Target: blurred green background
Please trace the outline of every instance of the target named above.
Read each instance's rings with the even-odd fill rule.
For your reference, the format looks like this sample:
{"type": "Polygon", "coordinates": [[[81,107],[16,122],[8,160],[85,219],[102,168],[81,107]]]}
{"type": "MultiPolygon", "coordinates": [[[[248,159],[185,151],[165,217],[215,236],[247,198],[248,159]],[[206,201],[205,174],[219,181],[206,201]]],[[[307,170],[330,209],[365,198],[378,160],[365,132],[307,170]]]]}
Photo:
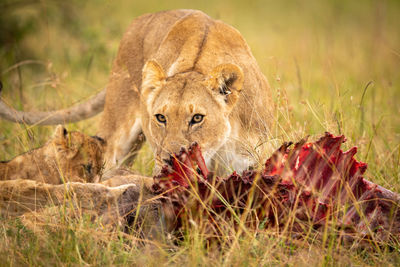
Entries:
{"type": "MultiPolygon", "coordinates": [[[[347,1],[341,0],[323,1],[319,0],[247,1],[150,1],[54,0],[3,0],[0,4],[0,74],[4,86],[2,94],[4,101],[18,109],[31,110],[50,110],[68,106],[88,98],[106,85],[112,62],[115,56],[123,33],[133,19],[141,14],[169,9],[183,8],[200,9],[214,18],[222,20],[238,29],[246,39],[271,86],[277,107],[276,118],[279,124],[275,132],[278,142],[285,140],[296,140],[306,135],[320,135],[325,131],[346,135],[349,139],[347,146],[357,145],[359,149],[358,159],[369,162],[373,179],[378,179],[390,188],[399,188],[400,124],[400,1],[347,1]]],[[[4,160],[43,143],[51,132],[52,127],[31,127],[0,121],[0,160],[4,160]]],[[[77,129],[93,135],[97,130],[98,116],[84,122],[68,125],[68,129],[77,129]]]]}
{"type": "MultiPolygon", "coordinates": [[[[276,124],[274,144],[278,146],[283,141],[296,141],[308,134],[313,141],[327,131],[337,134],[345,134],[348,140],[344,147],[358,146],[357,160],[368,162],[367,178],[389,189],[400,193],[400,0],[309,0],[187,1],[181,0],[161,1],[149,0],[145,1],[123,0],[108,1],[94,0],[0,0],[0,79],[3,83],[2,100],[16,108],[26,110],[49,110],[61,108],[83,101],[106,86],[111,66],[123,33],[134,18],[145,13],[178,8],[200,9],[214,18],[222,20],[238,29],[246,39],[270,84],[276,106],[276,124]]],[[[267,231],[254,233],[254,238],[262,242],[254,242],[253,237],[232,245],[230,235],[222,247],[208,247],[198,232],[191,233],[180,246],[167,247],[159,253],[151,253],[118,231],[113,235],[91,221],[80,220],[75,224],[68,220],[55,232],[51,230],[43,234],[33,234],[19,222],[1,218],[0,265],[77,265],[113,266],[118,265],[144,265],[223,266],[253,266],[268,265],[301,266],[399,266],[400,245],[397,240],[377,250],[343,247],[340,241],[335,241],[336,232],[326,232],[330,237],[311,246],[298,244],[297,239],[267,231]]],[[[0,160],[6,160],[45,143],[55,128],[50,126],[45,127],[21,125],[0,120],[0,160]]],[[[151,175],[153,162],[151,150],[145,145],[132,168],[140,173],[151,175]]],[[[96,134],[99,116],[66,126],[70,130],[79,130],[89,134],[96,134]]]]}

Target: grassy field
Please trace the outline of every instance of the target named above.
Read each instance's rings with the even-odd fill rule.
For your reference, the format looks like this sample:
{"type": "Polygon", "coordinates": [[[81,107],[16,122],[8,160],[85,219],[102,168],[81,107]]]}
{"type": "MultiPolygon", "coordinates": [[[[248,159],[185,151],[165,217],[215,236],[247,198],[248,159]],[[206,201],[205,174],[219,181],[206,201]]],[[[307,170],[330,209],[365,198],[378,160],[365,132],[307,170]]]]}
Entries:
{"type": "MultiPolygon", "coordinates": [[[[326,131],[347,136],[345,147],[358,146],[357,159],[368,163],[367,178],[393,191],[400,192],[400,75],[400,3],[396,1],[347,1],[343,0],[275,1],[192,1],[177,0],[169,1],[104,1],[98,0],[84,1],[74,0],[68,1],[42,0],[38,1],[3,1],[0,6],[3,11],[0,21],[0,78],[4,86],[2,93],[3,100],[18,109],[31,110],[48,110],[62,108],[86,99],[106,85],[112,62],[117,50],[120,38],[132,19],[142,14],[166,9],[185,8],[199,9],[234,26],[243,34],[270,83],[277,106],[275,135],[277,143],[290,140],[295,141],[307,135],[315,139],[326,131]]],[[[400,244],[395,242],[377,249],[364,249],[357,247],[344,247],[332,234],[322,239],[294,240],[284,233],[267,230],[241,235],[232,234],[220,248],[206,246],[203,235],[192,228],[178,245],[159,244],[157,249],[149,249],[137,243],[134,238],[117,231],[107,232],[98,224],[83,219],[61,225],[55,230],[50,227],[39,236],[25,228],[20,221],[0,218],[0,265],[144,265],[223,265],[227,266],[284,265],[336,265],[398,266],[400,262],[400,244]]],[[[4,160],[45,143],[54,127],[26,126],[0,121],[0,160],[4,160]]],[[[144,174],[151,174],[152,162],[151,151],[145,146],[133,168],[144,174]]],[[[91,119],[66,126],[71,130],[79,130],[89,134],[96,134],[99,115],[91,119]]]]}

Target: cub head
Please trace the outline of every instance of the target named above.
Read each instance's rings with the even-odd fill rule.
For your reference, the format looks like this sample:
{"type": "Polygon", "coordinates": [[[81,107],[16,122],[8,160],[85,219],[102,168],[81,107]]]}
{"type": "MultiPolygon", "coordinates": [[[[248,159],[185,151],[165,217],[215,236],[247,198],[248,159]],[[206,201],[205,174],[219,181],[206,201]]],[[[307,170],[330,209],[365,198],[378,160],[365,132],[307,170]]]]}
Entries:
{"type": "Polygon", "coordinates": [[[48,155],[54,155],[54,159],[50,159],[57,165],[58,172],[66,178],[76,181],[97,182],[99,181],[103,165],[103,156],[105,148],[105,141],[97,136],[89,136],[79,132],[71,131],[73,132],[68,132],[63,126],[59,125],[55,131],[52,138],[47,145],[48,155]]]}
{"type": "Polygon", "coordinates": [[[206,75],[193,71],[178,73],[168,78],[161,66],[156,62],[151,60],[146,63],[143,69],[141,96],[142,127],[145,135],[155,153],[156,163],[155,171],[159,170],[170,157],[171,153],[178,153],[182,147],[188,147],[191,143],[196,142],[200,145],[207,164],[218,150],[225,144],[231,133],[231,113],[237,102],[243,83],[243,72],[236,64],[222,64],[217,66],[206,75]]]}

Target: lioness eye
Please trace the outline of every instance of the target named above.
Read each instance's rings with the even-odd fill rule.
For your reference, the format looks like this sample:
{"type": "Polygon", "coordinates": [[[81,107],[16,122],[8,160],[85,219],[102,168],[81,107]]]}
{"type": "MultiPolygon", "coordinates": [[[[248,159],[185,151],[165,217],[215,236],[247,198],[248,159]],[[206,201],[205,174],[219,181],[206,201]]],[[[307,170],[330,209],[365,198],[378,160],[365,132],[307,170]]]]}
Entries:
{"type": "Polygon", "coordinates": [[[164,115],[160,114],[156,114],[155,116],[158,122],[163,123],[165,124],[166,122],[166,117],[164,115]]]}
{"type": "Polygon", "coordinates": [[[199,123],[203,120],[204,116],[205,115],[199,114],[195,114],[192,118],[190,124],[194,124],[199,123]]]}

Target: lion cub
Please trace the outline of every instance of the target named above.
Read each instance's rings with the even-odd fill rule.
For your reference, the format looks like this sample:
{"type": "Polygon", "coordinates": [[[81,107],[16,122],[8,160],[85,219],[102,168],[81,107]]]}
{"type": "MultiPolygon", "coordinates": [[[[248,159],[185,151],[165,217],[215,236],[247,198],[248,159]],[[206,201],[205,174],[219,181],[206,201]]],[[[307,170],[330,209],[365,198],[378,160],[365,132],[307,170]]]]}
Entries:
{"type": "Polygon", "coordinates": [[[91,137],[79,132],[68,132],[63,126],[58,125],[51,139],[43,146],[18,156],[11,160],[6,162],[0,162],[0,180],[28,179],[51,184],[59,184],[65,182],[98,182],[99,180],[103,164],[103,155],[105,144],[104,140],[96,136],[91,137]]]}

